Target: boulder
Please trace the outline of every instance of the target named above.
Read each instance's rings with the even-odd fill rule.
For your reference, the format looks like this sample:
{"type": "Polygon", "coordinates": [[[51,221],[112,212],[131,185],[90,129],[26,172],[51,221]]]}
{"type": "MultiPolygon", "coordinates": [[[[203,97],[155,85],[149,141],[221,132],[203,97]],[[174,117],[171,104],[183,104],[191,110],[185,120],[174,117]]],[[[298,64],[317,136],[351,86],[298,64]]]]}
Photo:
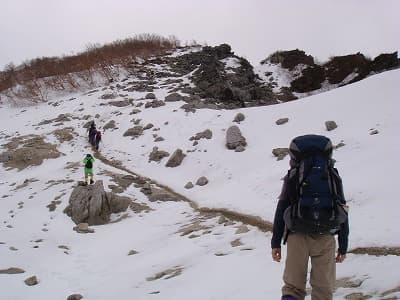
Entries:
{"type": "Polygon", "coordinates": [[[233,150],[240,146],[244,146],[243,147],[247,146],[247,144],[246,140],[242,135],[240,130],[238,126],[234,125],[234,126],[229,127],[226,134],[226,147],[231,150],[233,150]]]}
{"type": "Polygon", "coordinates": [[[139,125],[130,128],[122,135],[125,136],[131,136],[135,138],[136,138],[143,134],[143,127],[139,125]]]}
{"type": "Polygon", "coordinates": [[[325,123],[326,129],[327,131],[331,131],[337,128],[338,127],[335,121],[326,121],[325,123]]]}
{"type": "Polygon", "coordinates": [[[116,124],[114,120],[111,120],[103,126],[104,131],[105,130],[109,129],[113,129],[116,128],[116,124]]]}
{"type": "Polygon", "coordinates": [[[275,122],[277,126],[278,125],[282,125],[288,122],[290,120],[287,118],[281,118],[279,119],[275,122]]]}
{"type": "Polygon", "coordinates": [[[385,70],[396,68],[400,67],[400,62],[398,58],[398,54],[399,53],[396,52],[389,54],[382,54],[378,56],[372,61],[371,66],[372,71],[377,72],[381,72],[385,70]]]}
{"type": "Polygon", "coordinates": [[[33,286],[38,284],[39,283],[37,278],[36,276],[32,276],[24,280],[25,284],[29,286],[33,286]]]}
{"type": "Polygon", "coordinates": [[[245,115],[242,113],[238,113],[235,117],[233,121],[234,122],[240,123],[241,122],[245,120],[245,115]]]}
{"type": "Polygon", "coordinates": [[[12,267],[5,269],[0,269],[0,274],[20,274],[25,272],[26,271],[20,268],[12,267]]]}
{"type": "Polygon", "coordinates": [[[186,189],[190,189],[194,187],[193,183],[191,182],[187,182],[189,183],[185,183],[187,184],[183,187],[186,189]]]}
{"type": "Polygon", "coordinates": [[[272,154],[276,157],[277,157],[277,160],[283,160],[286,156],[287,155],[289,154],[289,149],[287,148],[275,148],[272,150],[272,154]]]}
{"type": "Polygon", "coordinates": [[[198,178],[197,182],[196,180],[196,185],[203,186],[207,184],[208,184],[209,181],[208,180],[206,177],[202,176],[203,177],[198,178]]]}
{"type": "Polygon", "coordinates": [[[119,196],[111,192],[104,192],[103,181],[99,180],[92,185],[75,187],[71,194],[69,201],[69,204],[64,211],[73,220],[75,224],[86,223],[89,225],[99,225],[109,223],[111,213],[118,213],[126,210],[131,202],[130,198],[119,196]]]}
{"type": "Polygon", "coordinates": [[[172,93],[168,95],[165,98],[165,102],[173,102],[180,101],[184,100],[184,97],[178,93],[172,93]]]}
{"type": "Polygon", "coordinates": [[[182,162],[185,156],[186,156],[181,149],[177,149],[171,156],[166,165],[166,167],[175,167],[179,166],[182,162]]]}
{"type": "Polygon", "coordinates": [[[145,95],[145,99],[152,99],[152,100],[156,99],[156,97],[154,93],[148,93],[145,95]]]}
{"type": "Polygon", "coordinates": [[[68,300],[80,300],[84,297],[82,295],[78,294],[72,294],[68,296],[67,299],[68,300]]]}
{"type": "Polygon", "coordinates": [[[197,141],[204,138],[207,139],[211,139],[212,137],[212,131],[209,129],[207,129],[202,132],[196,133],[196,135],[191,137],[190,140],[191,141],[195,140],[196,141],[197,141]]]}

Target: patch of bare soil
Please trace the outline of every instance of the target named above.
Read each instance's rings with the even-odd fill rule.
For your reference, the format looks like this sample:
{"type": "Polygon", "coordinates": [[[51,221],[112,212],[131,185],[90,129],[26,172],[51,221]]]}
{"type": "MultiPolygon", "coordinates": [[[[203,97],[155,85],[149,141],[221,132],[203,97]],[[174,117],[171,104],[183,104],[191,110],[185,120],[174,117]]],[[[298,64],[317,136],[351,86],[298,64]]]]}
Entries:
{"type": "Polygon", "coordinates": [[[60,157],[61,153],[57,149],[56,145],[45,142],[43,136],[33,135],[27,135],[13,138],[10,142],[3,146],[8,150],[0,154],[0,161],[5,167],[10,168],[17,168],[18,170],[22,170],[28,167],[41,165],[45,159],[52,159],[60,157]]]}
{"type": "Polygon", "coordinates": [[[66,128],[58,129],[57,129],[52,132],[60,143],[67,142],[73,140],[74,136],[72,135],[76,135],[76,134],[73,127],[64,127],[66,128]]]}

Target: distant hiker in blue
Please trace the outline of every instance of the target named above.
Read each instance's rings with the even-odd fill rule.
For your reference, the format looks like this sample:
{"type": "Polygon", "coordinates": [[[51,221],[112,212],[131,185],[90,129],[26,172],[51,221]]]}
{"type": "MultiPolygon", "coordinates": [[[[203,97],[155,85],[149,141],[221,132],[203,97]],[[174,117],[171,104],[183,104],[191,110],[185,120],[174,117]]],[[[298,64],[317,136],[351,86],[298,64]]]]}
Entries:
{"type": "Polygon", "coordinates": [[[343,192],[342,181],[336,168],[333,167],[332,152],[332,143],[327,137],[316,135],[306,135],[297,137],[291,142],[289,150],[291,167],[284,179],[282,190],[275,214],[271,244],[272,250],[272,260],[279,262],[281,258],[281,240],[284,245],[287,241],[287,255],[283,278],[284,282],[282,289],[282,300],[303,300],[306,295],[306,287],[308,263],[311,257],[310,284],[312,288],[311,295],[311,300],[332,300],[336,276],[336,264],[344,261],[347,252],[349,228],[346,203],[343,192]],[[338,252],[335,258],[335,234],[338,234],[338,252]]]}
{"type": "Polygon", "coordinates": [[[99,129],[96,133],[94,140],[94,144],[97,151],[99,148],[99,144],[100,142],[102,137],[101,132],[99,129]]]}
{"type": "Polygon", "coordinates": [[[94,145],[95,141],[95,136],[97,131],[96,128],[96,126],[94,120],[91,124],[89,129],[88,130],[89,143],[93,145],[94,145]]]}
{"type": "Polygon", "coordinates": [[[87,184],[93,184],[94,182],[93,171],[93,167],[94,159],[92,155],[91,154],[87,154],[85,158],[83,159],[84,169],[84,183],[87,184]]]}

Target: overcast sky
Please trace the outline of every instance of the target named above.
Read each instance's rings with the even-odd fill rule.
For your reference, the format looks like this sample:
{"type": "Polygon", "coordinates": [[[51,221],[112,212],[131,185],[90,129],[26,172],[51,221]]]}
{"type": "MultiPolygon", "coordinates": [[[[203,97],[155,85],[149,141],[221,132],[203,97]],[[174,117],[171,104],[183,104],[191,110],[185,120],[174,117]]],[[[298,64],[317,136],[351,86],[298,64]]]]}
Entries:
{"type": "Polygon", "coordinates": [[[165,36],[174,35],[184,43],[194,40],[202,44],[215,45],[228,42],[236,54],[245,57],[255,64],[277,50],[302,49],[321,60],[325,60],[330,56],[354,53],[359,51],[371,56],[386,52],[400,51],[400,0],[228,0],[59,0],[0,0],[0,70],[10,61],[19,64],[24,60],[42,56],[67,55],[84,50],[88,43],[104,43],[142,33],[157,33],[165,36]]]}

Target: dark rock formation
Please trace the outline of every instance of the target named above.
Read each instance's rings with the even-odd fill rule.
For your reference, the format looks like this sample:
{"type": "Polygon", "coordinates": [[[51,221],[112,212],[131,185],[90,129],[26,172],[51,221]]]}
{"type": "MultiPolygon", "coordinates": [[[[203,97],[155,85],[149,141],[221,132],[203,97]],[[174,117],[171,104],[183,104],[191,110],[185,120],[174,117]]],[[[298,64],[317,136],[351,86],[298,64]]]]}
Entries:
{"type": "Polygon", "coordinates": [[[294,92],[303,93],[308,92],[319,89],[321,88],[321,84],[325,79],[325,72],[324,70],[321,66],[315,65],[307,68],[302,71],[302,76],[296,79],[291,82],[291,90],[294,92]]]}
{"type": "Polygon", "coordinates": [[[339,56],[333,57],[329,62],[324,65],[325,70],[328,81],[332,84],[338,84],[342,82],[346,77],[353,73],[357,73],[356,77],[349,82],[354,82],[360,80],[364,78],[369,74],[371,70],[370,62],[362,53],[352,54],[353,55],[339,56]]]}
{"type": "Polygon", "coordinates": [[[310,66],[314,65],[314,58],[310,55],[306,55],[305,52],[298,49],[294,50],[284,51],[278,51],[273,54],[266,60],[260,63],[262,63],[268,61],[269,61],[274,64],[278,64],[280,63],[282,67],[291,70],[296,66],[300,64],[308,65],[310,66]]]}
{"type": "Polygon", "coordinates": [[[177,149],[171,156],[167,163],[166,162],[166,167],[175,167],[179,166],[182,162],[185,156],[186,156],[181,149],[177,149]]]}

